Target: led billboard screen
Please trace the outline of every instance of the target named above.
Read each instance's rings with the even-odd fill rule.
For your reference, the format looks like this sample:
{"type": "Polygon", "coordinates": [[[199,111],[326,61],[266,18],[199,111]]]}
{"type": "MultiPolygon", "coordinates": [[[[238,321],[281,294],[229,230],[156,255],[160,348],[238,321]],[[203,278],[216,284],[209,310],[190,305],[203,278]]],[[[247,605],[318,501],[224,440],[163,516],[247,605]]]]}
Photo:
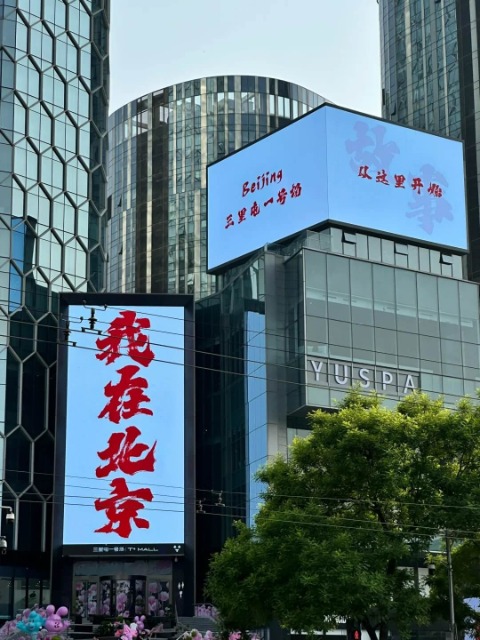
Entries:
{"type": "Polygon", "coordinates": [[[208,269],[215,270],[267,244],[280,240],[329,220],[463,250],[467,248],[463,143],[327,105],[325,105],[284,128],[208,167],[208,269]]]}
{"type": "Polygon", "coordinates": [[[183,306],[143,306],[111,307],[96,309],[96,323],[93,331],[80,318],[89,316],[84,306],[70,305],[68,315],[72,330],[67,356],[65,482],[63,524],[63,545],[94,545],[117,544],[142,545],[184,542],[184,530],[185,330],[185,310],[183,306]]]}

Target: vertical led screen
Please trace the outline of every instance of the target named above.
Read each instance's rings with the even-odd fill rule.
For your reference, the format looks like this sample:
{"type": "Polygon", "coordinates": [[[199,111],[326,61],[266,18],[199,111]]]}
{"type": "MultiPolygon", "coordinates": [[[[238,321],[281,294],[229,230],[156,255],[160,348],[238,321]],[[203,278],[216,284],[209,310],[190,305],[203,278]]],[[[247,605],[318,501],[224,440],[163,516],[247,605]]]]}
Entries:
{"type": "Polygon", "coordinates": [[[96,323],[93,332],[81,318],[87,318],[89,311],[83,306],[70,305],[68,314],[71,333],[67,356],[66,429],[63,545],[127,544],[132,545],[184,543],[184,511],[185,311],[183,306],[109,306],[95,310],[96,323]]]}

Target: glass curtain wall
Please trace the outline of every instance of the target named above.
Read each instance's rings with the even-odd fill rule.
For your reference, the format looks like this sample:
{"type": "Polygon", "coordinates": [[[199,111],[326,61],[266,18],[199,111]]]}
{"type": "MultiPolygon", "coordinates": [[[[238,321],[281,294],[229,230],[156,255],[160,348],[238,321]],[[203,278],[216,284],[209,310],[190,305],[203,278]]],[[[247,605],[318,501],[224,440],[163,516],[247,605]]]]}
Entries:
{"type": "Polygon", "coordinates": [[[469,0],[379,0],[382,66],[383,116],[394,121],[463,140],[465,146],[466,185],[470,250],[468,261],[469,278],[480,281],[480,226],[479,205],[480,163],[480,90],[478,74],[478,56],[479,38],[478,3],[469,0]]]}
{"type": "Polygon", "coordinates": [[[106,194],[105,187],[105,162],[108,101],[108,50],[109,0],[0,0],[1,59],[0,146],[0,456],[0,488],[3,505],[13,507],[16,519],[14,525],[5,523],[5,509],[2,513],[2,534],[7,535],[9,550],[2,567],[17,562],[26,572],[26,565],[49,550],[51,526],[51,505],[55,427],[55,387],[58,295],[61,291],[103,290],[104,286],[104,255],[106,194]]]}
{"type": "Polygon", "coordinates": [[[206,168],[208,164],[283,126],[295,118],[324,102],[322,97],[298,85],[271,78],[248,76],[219,76],[193,80],[168,87],[142,97],[117,110],[109,119],[109,201],[110,213],[109,236],[110,245],[109,290],[121,292],[194,293],[197,299],[215,292],[215,278],[206,273],[206,168]]]}

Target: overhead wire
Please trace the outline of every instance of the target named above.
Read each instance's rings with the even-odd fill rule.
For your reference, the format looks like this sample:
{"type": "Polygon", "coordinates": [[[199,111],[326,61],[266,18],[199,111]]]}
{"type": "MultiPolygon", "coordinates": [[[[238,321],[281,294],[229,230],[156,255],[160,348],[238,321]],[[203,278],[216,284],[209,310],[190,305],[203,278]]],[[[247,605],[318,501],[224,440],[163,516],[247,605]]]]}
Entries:
{"type": "MultiPolygon", "coordinates": [[[[217,367],[208,366],[196,363],[184,363],[154,357],[153,361],[162,363],[188,367],[214,373],[260,380],[265,381],[272,381],[287,384],[293,387],[298,386],[304,388],[305,382],[281,378],[276,378],[259,375],[253,372],[239,371],[217,367]]],[[[201,355],[202,357],[235,362],[256,365],[260,368],[270,363],[266,360],[256,360],[245,358],[241,356],[223,355],[223,354],[200,350],[195,348],[191,349],[167,344],[151,342],[150,345],[154,347],[157,346],[162,349],[168,349],[201,355]]],[[[75,344],[69,344],[70,341],[63,342],[58,340],[54,341],[36,337],[9,335],[0,333],[0,338],[12,339],[16,340],[49,344],[93,351],[97,351],[96,347],[91,347],[75,344]]],[[[285,363],[271,363],[277,368],[296,373],[306,371],[302,368],[285,363]]],[[[266,352],[272,351],[266,346],[260,346],[253,344],[243,343],[242,347],[251,348],[254,350],[262,349],[266,352]]],[[[320,355],[306,354],[305,357],[312,360],[316,360],[330,357],[326,355],[320,355]]],[[[86,329],[85,331],[70,328],[69,331],[79,333],[83,335],[86,333],[97,333],[97,330],[86,329]]],[[[399,369],[399,373],[414,375],[418,375],[422,373],[420,369],[407,372],[399,369]]],[[[33,327],[33,323],[26,321],[15,321],[19,324],[24,324],[33,327]]],[[[352,363],[349,359],[341,363],[352,367],[352,363]]],[[[59,326],[55,325],[50,328],[60,331],[59,326]]],[[[285,350],[277,349],[273,350],[286,354],[285,350]]],[[[464,376],[458,376],[457,379],[464,380],[464,376]]],[[[374,380],[371,380],[372,386],[368,389],[373,389],[374,380]]],[[[376,350],[371,350],[372,355],[376,353],[376,350]]],[[[128,357],[124,354],[120,354],[120,357],[128,357]]],[[[263,332],[258,332],[257,336],[263,334],[263,332]]],[[[370,366],[381,366],[373,364],[370,366]]],[[[99,336],[105,334],[98,333],[99,336]]],[[[362,350],[369,351],[367,348],[362,350]]],[[[431,360],[432,364],[436,362],[431,360]]],[[[423,359],[426,362],[431,362],[423,359]]],[[[181,336],[184,334],[177,334],[181,336]]]]}
{"type": "MultiPolygon", "coordinates": [[[[203,369],[211,370],[217,373],[223,373],[237,375],[242,375],[250,377],[256,378],[257,376],[247,373],[216,369],[217,368],[203,367],[196,367],[203,369]]],[[[244,358],[233,356],[224,356],[221,354],[212,354],[209,352],[200,352],[207,356],[211,356],[220,358],[234,358],[242,362],[246,361],[244,358]]],[[[151,346],[159,346],[163,348],[167,348],[183,350],[183,347],[178,347],[171,345],[162,344],[153,342],[151,342],[151,346]]],[[[152,329],[148,332],[158,332],[164,334],[171,334],[178,335],[183,338],[183,333],[179,333],[152,329]]],[[[432,505],[439,508],[462,508],[454,505],[432,505]]],[[[185,366],[185,363],[180,363],[171,361],[159,360],[155,361],[165,362],[169,364],[174,364],[181,365],[185,366]]],[[[167,315],[168,316],[162,316],[171,320],[176,320],[180,321],[185,322],[186,318],[173,318],[167,315]]],[[[98,352],[100,350],[97,349],[81,345],[79,348],[86,349],[98,352]]],[[[62,343],[57,340],[55,343],[49,339],[44,342],[57,345],[62,343]]],[[[13,336],[17,339],[31,340],[31,338],[22,336],[13,336]]],[[[248,361],[247,362],[263,365],[266,363],[263,361],[248,361]]],[[[434,530],[436,531],[436,528],[432,527],[420,526],[420,525],[416,528],[420,528],[434,530]]],[[[301,496],[296,496],[299,498],[303,498],[318,499],[322,500],[322,498],[317,498],[314,496],[309,497],[301,496]]],[[[77,320],[88,322],[88,317],[86,318],[79,316],[77,320]]],[[[93,330],[92,333],[96,333],[98,335],[106,335],[98,330],[93,330]]],[[[52,325],[49,327],[57,331],[59,330],[58,325],[52,325]]],[[[78,329],[70,329],[71,332],[85,333],[78,329]]],[[[261,347],[257,345],[252,345],[253,348],[262,348],[267,350],[267,346],[261,347]]],[[[260,335],[266,333],[262,330],[258,331],[255,331],[256,334],[260,335]]],[[[211,514],[205,511],[201,511],[207,515],[220,515],[217,513],[213,513],[211,514]]],[[[466,531],[463,533],[470,533],[476,535],[478,532],[470,531],[466,531]]],[[[347,519],[359,522],[371,522],[369,521],[363,521],[359,520],[347,519]]],[[[79,497],[83,499],[83,496],[65,496],[68,497],[79,497]]],[[[239,506],[233,506],[232,508],[239,510],[239,506]]],[[[297,524],[304,524],[304,521],[300,522],[296,521],[297,524]]],[[[66,485],[72,487],[77,488],[76,485],[66,485]]],[[[19,501],[26,502],[21,497],[19,501]]],[[[162,503],[167,503],[167,501],[158,501],[162,503]]],[[[32,323],[26,322],[23,323],[29,325],[32,323]]],[[[416,505],[416,503],[411,503],[417,506],[424,506],[422,505],[416,505]]],[[[228,516],[231,517],[242,517],[240,516],[228,516]]],[[[284,382],[292,383],[289,381],[285,380],[284,382]]],[[[80,488],[87,488],[89,487],[84,487],[78,486],[80,488]]],[[[196,491],[203,491],[200,489],[196,489],[196,491]]],[[[352,499],[348,499],[348,501],[355,501],[352,499]]],[[[464,506],[463,508],[468,508],[470,506],[464,506]]],[[[265,377],[261,377],[262,380],[265,380],[265,377]]],[[[127,309],[120,309],[124,311],[127,311],[127,309]]],[[[97,319],[97,322],[103,323],[102,322],[97,319]]],[[[293,368],[298,372],[298,368],[293,368]]],[[[431,534],[424,534],[428,536],[431,536],[431,534]]],[[[284,521],[287,522],[296,522],[294,521],[284,521]]],[[[241,508],[245,510],[245,506],[241,508]]],[[[300,384],[303,386],[303,383],[297,383],[300,384]]],[[[180,503],[172,503],[175,504],[182,504],[180,503]]],[[[292,495],[287,497],[293,497],[292,495]]],[[[327,526],[333,526],[332,524],[327,526]]],[[[287,369],[288,365],[285,366],[287,369]]],[[[205,490],[208,491],[213,491],[211,490],[205,490]]],[[[109,324],[105,322],[104,324],[109,324]]],[[[246,493],[243,495],[247,495],[246,493]]],[[[197,350],[194,351],[198,352],[197,350]]],[[[143,314],[143,308],[142,311],[143,314]]]]}

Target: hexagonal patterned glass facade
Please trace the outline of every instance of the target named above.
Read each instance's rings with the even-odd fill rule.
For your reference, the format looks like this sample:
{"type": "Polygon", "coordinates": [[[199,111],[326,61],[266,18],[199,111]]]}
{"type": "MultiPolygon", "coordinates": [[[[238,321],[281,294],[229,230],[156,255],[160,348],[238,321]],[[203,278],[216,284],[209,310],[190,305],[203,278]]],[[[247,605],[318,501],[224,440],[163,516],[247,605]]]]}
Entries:
{"type": "Polygon", "coordinates": [[[104,252],[106,192],[105,162],[108,101],[108,48],[109,0],[0,0],[1,57],[0,156],[0,469],[2,504],[13,507],[16,517],[15,527],[6,527],[2,511],[2,533],[7,535],[9,548],[33,554],[49,550],[53,472],[58,294],[63,291],[95,291],[104,289],[104,252]]]}
{"type": "Polygon", "coordinates": [[[109,291],[119,292],[194,293],[198,299],[215,291],[215,278],[206,273],[206,168],[207,164],[279,128],[325,101],[322,97],[298,85],[271,78],[248,76],[219,76],[197,79],[168,87],[142,97],[117,110],[109,119],[109,157],[108,164],[109,186],[109,291]]]}

